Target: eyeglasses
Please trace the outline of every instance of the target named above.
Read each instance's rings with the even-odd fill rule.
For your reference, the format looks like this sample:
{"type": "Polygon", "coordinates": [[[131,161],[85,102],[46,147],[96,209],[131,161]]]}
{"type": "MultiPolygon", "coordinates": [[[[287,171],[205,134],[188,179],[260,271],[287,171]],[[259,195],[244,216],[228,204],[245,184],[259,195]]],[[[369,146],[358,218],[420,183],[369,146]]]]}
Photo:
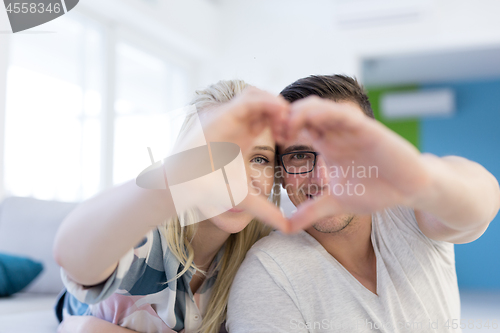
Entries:
{"type": "Polygon", "coordinates": [[[296,151],[292,152],[278,155],[286,173],[291,174],[304,174],[312,172],[315,166],[316,162],[316,158],[319,153],[311,151],[296,151]]]}

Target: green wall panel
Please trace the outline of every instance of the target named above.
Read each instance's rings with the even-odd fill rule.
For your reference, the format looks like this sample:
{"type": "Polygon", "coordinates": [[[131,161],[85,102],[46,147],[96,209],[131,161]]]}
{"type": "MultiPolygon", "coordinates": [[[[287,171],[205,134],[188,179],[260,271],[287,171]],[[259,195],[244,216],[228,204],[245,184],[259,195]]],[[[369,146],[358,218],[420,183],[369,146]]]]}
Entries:
{"type": "Polygon", "coordinates": [[[372,105],[376,119],[378,120],[390,129],[402,136],[420,150],[420,122],[417,118],[413,119],[397,120],[399,121],[385,119],[381,114],[380,105],[380,97],[385,93],[389,92],[414,91],[420,88],[416,85],[412,85],[408,86],[388,87],[367,87],[368,96],[372,105]]]}

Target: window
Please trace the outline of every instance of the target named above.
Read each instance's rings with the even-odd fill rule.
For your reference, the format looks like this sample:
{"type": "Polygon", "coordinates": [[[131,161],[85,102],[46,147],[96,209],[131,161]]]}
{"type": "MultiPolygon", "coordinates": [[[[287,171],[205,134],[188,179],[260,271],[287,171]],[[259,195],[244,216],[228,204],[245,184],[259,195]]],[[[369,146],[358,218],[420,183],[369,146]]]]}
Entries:
{"type": "Polygon", "coordinates": [[[185,102],[181,92],[186,90],[185,74],[181,69],[174,67],[154,56],[122,42],[117,45],[117,86],[115,108],[116,114],[114,140],[113,180],[114,184],[120,183],[135,177],[151,163],[147,147],[151,147],[156,161],[166,157],[169,149],[175,140],[175,135],[179,131],[178,116],[173,113],[175,108],[180,108],[185,102]]]}
{"type": "Polygon", "coordinates": [[[163,158],[174,141],[182,120],[171,111],[186,104],[188,80],[187,72],[158,55],[124,41],[117,42],[100,23],[80,14],[74,13],[59,18],[44,26],[44,30],[52,30],[56,33],[16,34],[11,37],[9,64],[7,78],[4,160],[4,193],[8,196],[28,196],[47,200],[78,201],[88,198],[104,188],[104,184],[118,183],[134,178],[151,163],[146,147],[152,147],[155,160],[163,158]],[[106,88],[111,89],[115,98],[113,110],[106,110],[106,88]],[[106,58],[106,51],[108,47],[115,48],[114,58],[106,58]],[[111,176],[103,172],[103,165],[113,165],[111,176]],[[103,154],[101,148],[111,142],[112,152],[103,154]],[[105,124],[104,119],[112,119],[111,131],[105,124]],[[110,73],[116,73],[116,77],[110,81],[110,73]],[[111,87],[105,85],[112,81],[111,87]]]}
{"type": "Polygon", "coordinates": [[[70,19],[66,16],[53,21],[52,27],[56,33],[14,35],[11,39],[10,52],[10,61],[7,77],[7,94],[5,124],[5,137],[4,174],[6,195],[31,196],[42,199],[51,199],[73,201],[87,197],[97,192],[100,181],[100,140],[101,132],[99,119],[102,107],[102,99],[103,65],[102,61],[103,43],[102,33],[97,25],[82,19],[70,19]]]}

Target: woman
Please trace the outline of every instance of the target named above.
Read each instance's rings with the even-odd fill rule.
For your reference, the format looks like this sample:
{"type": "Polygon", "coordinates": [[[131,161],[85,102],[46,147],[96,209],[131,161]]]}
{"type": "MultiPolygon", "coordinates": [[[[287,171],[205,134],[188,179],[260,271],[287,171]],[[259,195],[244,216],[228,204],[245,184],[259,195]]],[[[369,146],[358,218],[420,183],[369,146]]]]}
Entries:
{"type": "MultiPolygon", "coordinates": [[[[287,222],[276,207],[268,201],[269,196],[276,205],[279,193],[273,185],[275,154],[275,139],[281,136],[281,124],[287,116],[288,105],[284,100],[248,86],[242,81],[222,81],[198,92],[194,100],[207,142],[233,142],[240,146],[245,162],[251,193],[238,206],[218,216],[196,223],[193,211],[187,211],[177,215],[169,190],[147,190],[139,188],[133,180],[104,192],[78,206],[63,222],[56,237],[54,252],[57,261],[63,269],[62,274],[68,292],[63,293],[56,307],[59,319],[63,320],[59,332],[93,331],[118,332],[219,332],[225,319],[229,287],[247,251],[256,241],[270,232],[271,228],[256,220],[255,216],[287,232],[287,222]],[[91,315],[83,317],[70,315],[91,315]]],[[[187,118],[179,136],[184,141],[190,141],[190,119],[187,118]]]]}

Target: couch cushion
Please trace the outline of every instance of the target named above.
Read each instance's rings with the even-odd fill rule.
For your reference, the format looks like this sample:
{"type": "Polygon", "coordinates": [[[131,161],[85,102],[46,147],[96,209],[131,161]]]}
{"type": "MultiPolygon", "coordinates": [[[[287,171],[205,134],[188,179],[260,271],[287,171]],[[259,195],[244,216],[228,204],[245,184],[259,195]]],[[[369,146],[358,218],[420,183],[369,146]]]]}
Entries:
{"type": "Polygon", "coordinates": [[[29,257],[35,260],[43,262],[44,267],[44,271],[36,278],[34,282],[27,287],[26,292],[41,293],[57,293],[64,287],[60,278],[60,271],[58,266],[53,258],[52,249],[55,235],[60,224],[64,218],[70,211],[76,207],[77,203],[68,203],[53,201],[47,201],[30,198],[14,197],[9,197],[3,201],[0,213],[0,252],[9,253],[29,257]]]}
{"type": "Polygon", "coordinates": [[[29,258],[0,253],[0,297],[8,296],[19,292],[32,282],[40,273],[43,269],[43,265],[39,262],[34,261],[29,258]]]}

